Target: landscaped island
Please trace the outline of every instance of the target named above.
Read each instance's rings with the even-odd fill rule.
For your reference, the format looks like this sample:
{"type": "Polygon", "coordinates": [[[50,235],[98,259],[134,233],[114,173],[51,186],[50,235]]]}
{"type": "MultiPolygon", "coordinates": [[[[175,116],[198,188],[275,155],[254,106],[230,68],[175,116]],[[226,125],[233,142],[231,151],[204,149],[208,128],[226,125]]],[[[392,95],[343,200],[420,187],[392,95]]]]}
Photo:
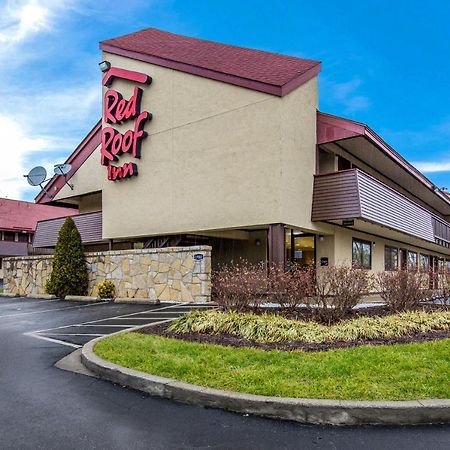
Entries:
{"type": "Polygon", "coordinates": [[[142,328],[135,332],[119,334],[99,341],[94,350],[100,357],[123,366],[151,374],[212,388],[266,396],[350,400],[393,400],[450,399],[450,311],[445,304],[448,295],[432,293],[425,287],[421,273],[398,272],[378,275],[378,288],[386,305],[369,308],[354,308],[373,281],[367,272],[352,268],[329,268],[313,273],[308,270],[273,270],[268,273],[263,270],[247,266],[225,269],[215,275],[213,288],[218,309],[194,311],[172,322],[142,328]]]}
{"type": "Polygon", "coordinates": [[[432,398],[450,398],[449,368],[450,364],[450,339],[422,343],[382,346],[361,346],[356,348],[332,350],[325,352],[287,352],[276,350],[269,351],[247,348],[236,348],[191,342],[132,332],[116,335],[100,341],[95,345],[95,351],[99,356],[122,366],[159,376],[175,379],[198,385],[239,392],[272,396],[307,398],[365,400],[406,400],[432,398]]]}

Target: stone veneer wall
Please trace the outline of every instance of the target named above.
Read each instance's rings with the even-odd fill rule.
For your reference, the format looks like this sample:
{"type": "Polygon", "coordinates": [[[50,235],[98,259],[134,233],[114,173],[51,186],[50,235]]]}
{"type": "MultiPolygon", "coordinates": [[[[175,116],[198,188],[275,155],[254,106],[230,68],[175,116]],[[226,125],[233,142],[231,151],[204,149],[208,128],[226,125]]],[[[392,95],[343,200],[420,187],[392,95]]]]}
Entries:
{"type": "MultiPolygon", "coordinates": [[[[112,251],[89,253],[85,254],[88,268],[89,280],[88,296],[97,296],[97,284],[106,279],[113,281],[116,287],[116,297],[166,300],[186,302],[203,302],[210,301],[211,285],[211,246],[194,246],[153,249],[112,251]],[[195,259],[193,255],[202,255],[203,259],[199,260],[195,259]]],[[[53,256],[43,256],[36,256],[8,258],[3,259],[4,277],[4,292],[21,295],[45,294],[45,284],[50,275],[52,268],[53,256]]]]}

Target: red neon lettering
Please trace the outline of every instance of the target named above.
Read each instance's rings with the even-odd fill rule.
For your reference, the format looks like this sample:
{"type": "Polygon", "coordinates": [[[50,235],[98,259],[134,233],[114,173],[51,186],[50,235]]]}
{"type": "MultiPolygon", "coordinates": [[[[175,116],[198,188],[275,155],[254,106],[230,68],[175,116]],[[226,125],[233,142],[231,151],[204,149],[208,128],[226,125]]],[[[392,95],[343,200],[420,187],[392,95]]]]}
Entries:
{"type": "Polygon", "coordinates": [[[114,137],[117,131],[111,127],[107,127],[102,129],[101,155],[101,164],[107,166],[110,161],[115,161],[118,159],[110,152],[110,148],[114,137]]]}
{"type": "Polygon", "coordinates": [[[104,98],[104,118],[105,122],[110,123],[115,123],[117,122],[114,116],[114,111],[118,102],[122,97],[117,91],[110,89],[105,93],[104,98]]]}
{"type": "Polygon", "coordinates": [[[133,163],[126,163],[122,166],[117,167],[112,165],[108,166],[108,180],[113,181],[121,180],[122,179],[129,178],[132,176],[137,176],[138,172],[137,165],[133,163]]]}
{"type": "Polygon", "coordinates": [[[108,123],[120,123],[136,117],[140,112],[140,104],[143,90],[135,86],[133,94],[128,101],[124,99],[121,94],[111,88],[105,93],[104,100],[104,120],[108,123]]]}
{"type": "MultiPolygon", "coordinates": [[[[127,153],[134,158],[140,158],[142,141],[148,135],[144,129],[146,122],[152,119],[152,115],[148,112],[140,112],[143,90],[135,86],[132,96],[128,100],[124,99],[120,93],[112,89],[108,89],[105,93],[103,103],[103,108],[104,112],[103,117],[105,123],[115,124],[119,124],[131,119],[135,119],[134,127],[123,134],[111,127],[106,127],[102,129],[101,147],[101,164],[107,166],[108,180],[115,181],[138,175],[138,169],[136,164],[132,163],[126,163],[121,166],[115,166],[110,163],[118,160],[123,153],[127,153]]],[[[150,82],[151,78],[143,74],[139,74],[134,72],[124,71],[125,75],[129,74],[138,75],[142,78],[142,82],[150,82]]],[[[119,71],[113,76],[119,76],[120,69],[116,69],[119,71]]],[[[111,83],[103,83],[108,86],[111,83]]]]}
{"type": "Polygon", "coordinates": [[[137,158],[141,158],[141,146],[142,140],[148,135],[143,129],[146,121],[151,119],[151,115],[147,112],[142,112],[136,120],[135,125],[133,136],[132,152],[132,156],[137,158]]]}

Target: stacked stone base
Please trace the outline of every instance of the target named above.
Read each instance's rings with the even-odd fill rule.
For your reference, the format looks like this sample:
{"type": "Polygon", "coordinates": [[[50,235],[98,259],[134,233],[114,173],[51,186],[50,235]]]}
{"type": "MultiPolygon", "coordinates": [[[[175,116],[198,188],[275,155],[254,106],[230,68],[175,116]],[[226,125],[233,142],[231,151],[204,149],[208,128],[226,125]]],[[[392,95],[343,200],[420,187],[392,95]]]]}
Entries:
{"type": "MultiPolygon", "coordinates": [[[[89,277],[89,286],[87,296],[98,296],[98,284],[104,280],[111,280],[115,283],[117,297],[168,301],[191,302],[209,302],[211,295],[211,246],[194,246],[192,247],[177,247],[156,249],[128,250],[86,253],[86,261],[89,277]]],[[[52,268],[53,256],[30,256],[30,257],[4,258],[4,292],[18,295],[36,295],[45,293],[45,284],[51,273],[52,268]]]]}

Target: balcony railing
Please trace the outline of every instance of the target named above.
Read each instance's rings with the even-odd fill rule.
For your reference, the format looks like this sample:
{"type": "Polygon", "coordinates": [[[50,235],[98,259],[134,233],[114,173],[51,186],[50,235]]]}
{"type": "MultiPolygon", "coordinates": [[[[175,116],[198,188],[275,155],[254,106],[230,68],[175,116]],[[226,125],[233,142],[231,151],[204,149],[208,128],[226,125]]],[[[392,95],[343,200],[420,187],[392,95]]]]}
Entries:
{"type": "Polygon", "coordinates": [[[0,256],[26,256],[28,252],[28,245],[26,242],[4,241],[0,241],[0,256]]]}
{"type": "Polygon", "coordinates": [[[450,248],[450,224],[397,191],[359,169],[352,169],[344,171],[315,176],[312,212],[312,221],[333,221],[353,219],[359,219],[376,224],[431,242],[450,248]]]}

